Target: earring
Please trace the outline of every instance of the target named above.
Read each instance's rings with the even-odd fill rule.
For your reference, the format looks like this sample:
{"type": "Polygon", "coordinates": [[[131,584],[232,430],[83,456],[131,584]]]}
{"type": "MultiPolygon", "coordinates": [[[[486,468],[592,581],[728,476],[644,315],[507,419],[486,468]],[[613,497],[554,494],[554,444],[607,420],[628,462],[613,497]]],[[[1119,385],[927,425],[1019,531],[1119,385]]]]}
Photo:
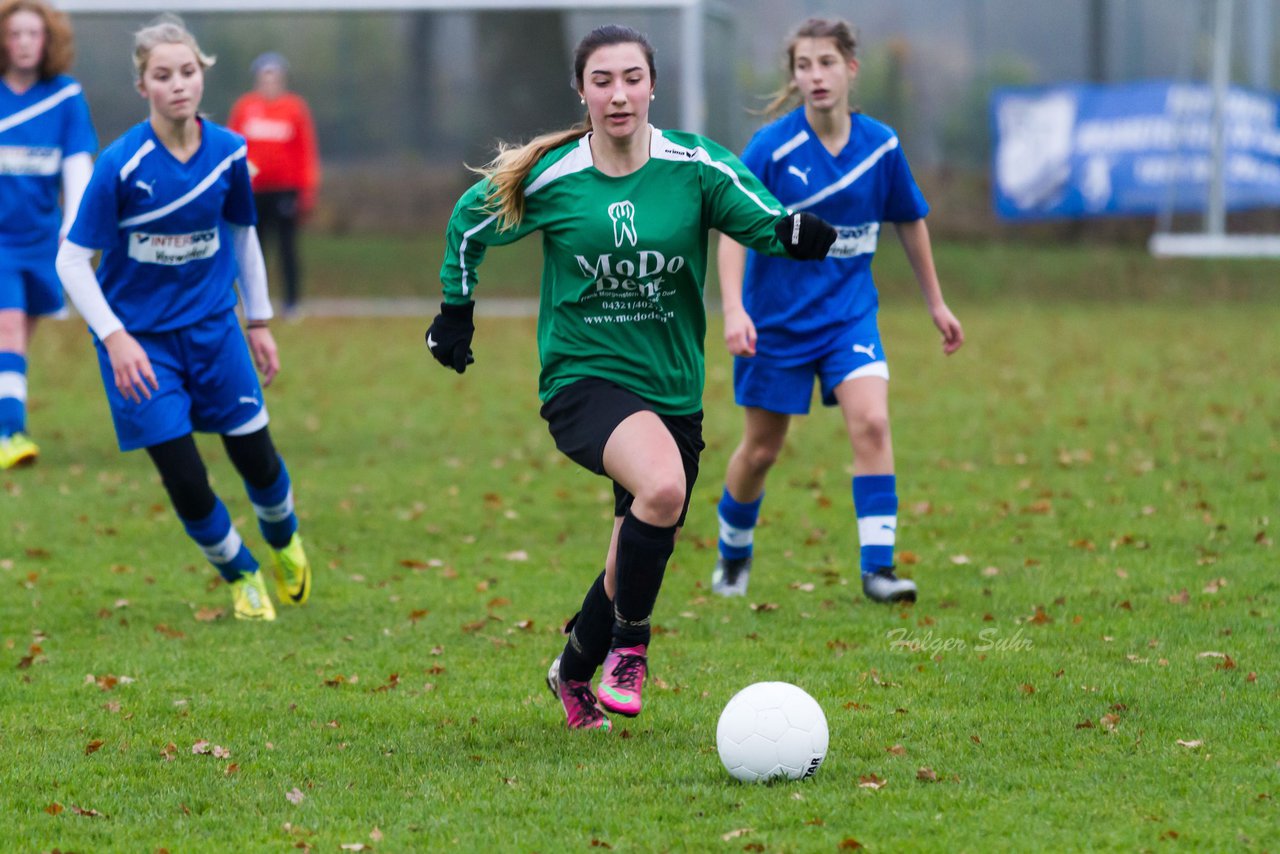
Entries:
{"type": "Polygon", "coordinates": [[[585,105],[586,103],[585,99],[580,99],[580,104],[585,105]]]}
{"type": "Polygon", "coordinates": [[[656,99],[656,95],[651,93],[650,100],[653,101],[656,99]]]}

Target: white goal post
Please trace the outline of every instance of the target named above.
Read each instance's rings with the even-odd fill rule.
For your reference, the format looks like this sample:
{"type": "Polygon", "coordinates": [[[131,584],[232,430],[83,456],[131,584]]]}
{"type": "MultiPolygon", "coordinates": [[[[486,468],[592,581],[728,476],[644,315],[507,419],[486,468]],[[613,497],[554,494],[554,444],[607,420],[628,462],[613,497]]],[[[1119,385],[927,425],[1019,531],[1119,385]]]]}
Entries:
{"type": "Polygon", "coordinates": [[[679,88],[681,130],[704,133],[706,121],[705,80],[705,16],[713,4],[705,0],[54,0],[62,11],[80,14],[190,12],[216,13],[225,12],[318,12],[519,11],[666,10],[678,11],[680,18],[681,77],[679,88]]]}
{"type": "Polygon", "coordinates": [[[1213,95],[1212,130],[1210,161],[1211,166],[1202,232],[1179,232],[1167,230],[1168,222],[1162,223],[1162,228],[1150,237],[1148,251],[1156,257],[1223,258],[1280,258],[1280,235],[1228,233],[1226,227],[1225,161],[1226,157],[1225,114],[1231,75],[1233,16],[1236,0],[1213,0],[1212,57],[1210,80],[1213,95]]]}

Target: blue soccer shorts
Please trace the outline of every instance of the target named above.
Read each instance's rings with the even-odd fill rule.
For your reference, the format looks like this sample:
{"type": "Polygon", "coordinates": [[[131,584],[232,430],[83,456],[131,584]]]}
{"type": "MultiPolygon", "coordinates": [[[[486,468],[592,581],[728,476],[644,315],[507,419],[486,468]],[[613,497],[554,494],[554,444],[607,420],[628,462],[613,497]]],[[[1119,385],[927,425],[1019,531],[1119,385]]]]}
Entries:
{"type": "Polygon", "coordinates": [[[106,347],[96,341],[99,365],[121,451],[149,447],[196,431],[229,435],[247,435],[265,427],[269,421],[261,386],[235,312],[228,310],[186,327],[163,333],[131,333],[147,353],[160,386],[138,404],[126,399],[116,387],[106,347]]]}
{"type": "Polygon", "coordinates": [[[822,402],[825,406],[836,406],[835,388],[846,380],[867,376],[889,378],[889,371],[874,313],[852,325],[824,352],[816,358],[798,363],[778,359],[759,352],[753,357],[734,357],[734,385],[736,402],[741,406],[758,408],[779,414],[802,415],[809,413],[815,377],[819,383],[822,402]]]}
{"type": "Polygon", "coordinates": [[[0,249],[0,310],[17,309],[32,317],[57,314],[64,309],[63,289],[54,265],[57,247],[55,242],[44,251],[0,249]]]}

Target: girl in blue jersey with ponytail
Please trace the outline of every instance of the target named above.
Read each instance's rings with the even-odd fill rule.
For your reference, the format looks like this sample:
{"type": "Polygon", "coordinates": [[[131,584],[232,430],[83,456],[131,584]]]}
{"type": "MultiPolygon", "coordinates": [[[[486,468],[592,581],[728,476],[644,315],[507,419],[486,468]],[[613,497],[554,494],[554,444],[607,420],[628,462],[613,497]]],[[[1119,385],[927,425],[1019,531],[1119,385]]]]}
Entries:
{"type": "Polygon", "coordinates": [[[809,19],[788,40],[788,83],[768,108],[775,115],[799,95],[800,105],[758,131],[741,158],[787,209],[814,212],[837,227],[839,235],[824,264],[805,265],[752,252],[729,239],[721,238],[718,256],[727,348],[735,355],[735,397],[745,409],[745,432],[729,463],[719,511],[719,557],[713,576],[713,590],[722,596],[745,595],[752,559],[753,535],[764,494],[765,478],[783,446],[791,416],[808,413],[816,377],[825,406],[840,406],[854,454],[853,501],[859,537],[862,584],[866,597],[878,602],[915,601],[917,585],[893,572],[898,500],[888,414],[888,368],[877,324],[878,300],[870,269],[882,222],[894,222],[946,354],[954,353],[964,342],[961,324],[945,303],[935,271],[925,217],[929,208],[915,183],[894,130],[848,108],[848,93],[858,70],[853,32],[843,20],[809,19]]]}
{"type": "Polygon", "coordinates": [[[60,237],[64,236],[90,176],[97,140],[80,84],[65,74],[73,58],[72,32],[65,16],[40,0],[9,0],[0,3],[0,270],[0,471],[35,462],[40,450],[26,433],[27,350],[38,319],[63,310],[62,290],[53,266],[60,237]],[[66,216],[59,208],[60,191],[66,216]]]}
{"type": "Polygon", "coordinates": [[[150,116],[104,150],[96,165],[70,233],[58,253],[57,268],[71,300],[91,328],[119,445],[123,451],[145,448],[155,464],[185,530],[232,588],[235,618],[272,621],[276,614],[255,558],[240,537],[223,502],[212,492],[192,431],[219,433],[228,455],[244,482],[274,563],[277,593],[283,602],[302,605],[310,594],[310,568],[299,537],[289,475],[273,444],[255,362],[268,386],[279,369],[277,348],[267,324],[272,315],[243,138],[199,116],[205,71],[213,63],[178,19],[165,16],[136,33],[134,51],[137,89],[150,105],[150,116]],[[237,278],[247,318],[247,348],[235,311],[237,278]],[[94,249],[103,251],[96,275],[90,263],[94,249]]]}

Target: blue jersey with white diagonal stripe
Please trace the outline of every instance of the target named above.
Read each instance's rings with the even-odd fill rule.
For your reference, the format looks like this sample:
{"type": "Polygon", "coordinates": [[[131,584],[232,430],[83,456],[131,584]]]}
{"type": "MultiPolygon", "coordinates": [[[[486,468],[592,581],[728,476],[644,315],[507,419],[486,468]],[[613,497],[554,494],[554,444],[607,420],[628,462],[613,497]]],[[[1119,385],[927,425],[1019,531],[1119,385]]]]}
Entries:
{"type": "Polygon", "coordinates": [[[758,131],[747,147],[741,160],[789,210],[810,210],[835,226],[839,235],[825,262],[802,262],[749,251],[743,285],[743,304],[758,330],[757,352],[790,363],[801,363],[823,355],[850,325],[877,309],[878,299],[870,269],[882,222],[912,221],[925,217],[929,208],[914,180],[894,130],[876,120],[854,113],[848,143],[835,157],[824,146],[808,122],[801,106],[758,131]]]}
{"type": "Polygon", "coordinates": [[[228,223],[247,226],[257,224],[243,137],[201,118],[201,145],[186,163],[179,162],[158,139],[148,121],[138,124],[105,149],[98,160],[68,238],[80,246],[103,250],[97,276],[109,305],[129,332],[162,332],[184,327],[236,305],[234,282],[238,274],[228,223]]]}
{"type": "Polygon", "coordinates": [[[60,75],[38,82],[22,94],[16,93],[0,78],[0,252],[20,252],[34,248],[45,250],[51,245],[55,247],[61,220],[59,201],[63,160],[76,154],[96,152],[97,140],[80,84],[68,76],[60,75]]]}

